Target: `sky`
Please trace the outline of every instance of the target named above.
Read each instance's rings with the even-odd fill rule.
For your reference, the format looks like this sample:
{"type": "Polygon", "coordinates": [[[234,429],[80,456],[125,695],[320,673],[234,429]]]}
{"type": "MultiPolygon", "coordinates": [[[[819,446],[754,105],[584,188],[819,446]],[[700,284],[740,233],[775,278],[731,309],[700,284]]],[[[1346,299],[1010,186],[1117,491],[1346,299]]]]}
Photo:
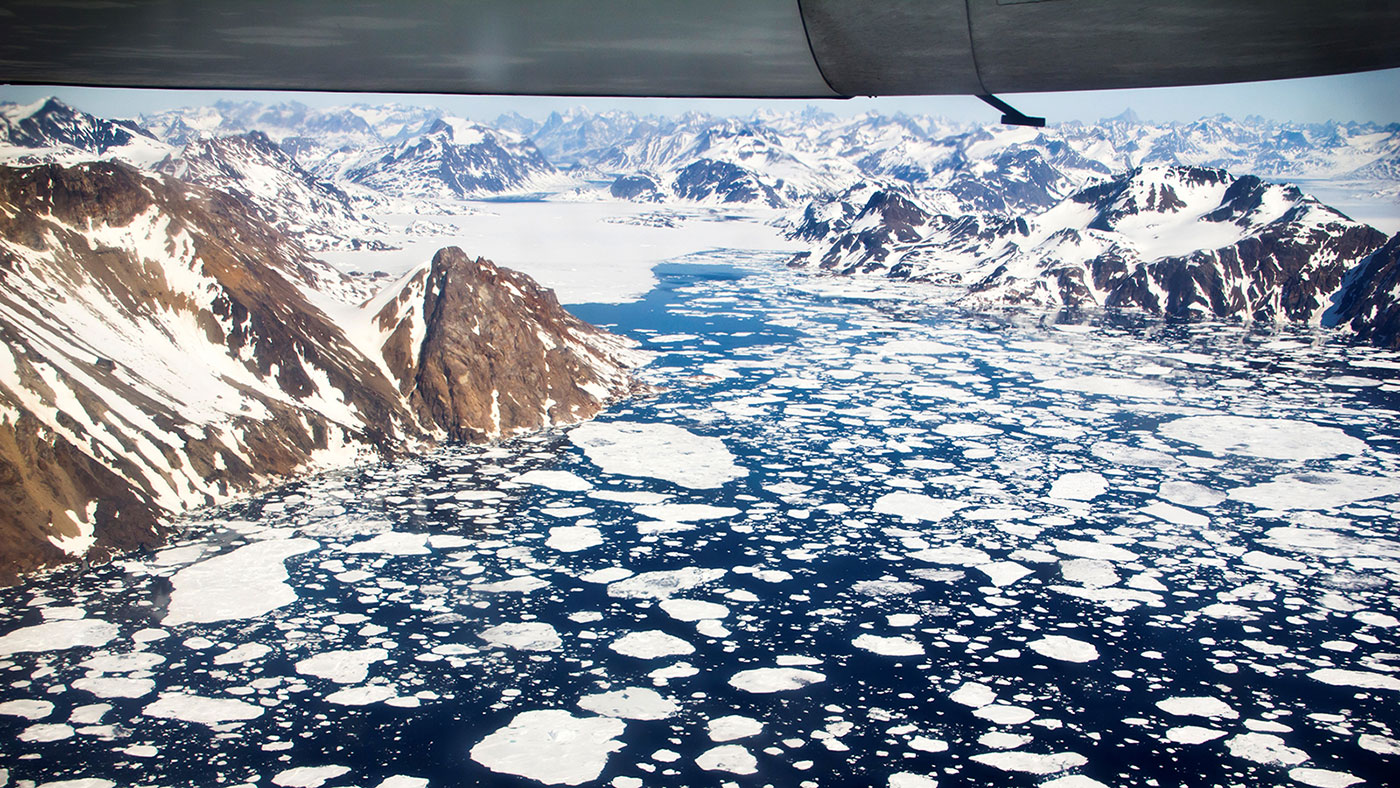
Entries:
{"type": "MultiPolygon", "coordinates": [[[[596,111],[623,109],[639,114],[677,115],[692,109],[719,115],[748,115],[759,109],[798,111],[809,104],[841,116],[871,111],[942,116],[952,120],[995,122],[1000,114],[973,97],[947,96],[862,98],[839,100],[656,99],[503,96],[452,96],[425,94],[366,94],[248,91],[149,90],[0,85],[0,100],[26,104],[52,94],[85,112],[115,119],[182,107],[207,105],[222,99],[275,103],[294,100],[319,108],[358,103],[400,103],[440,107],[455,115],[486,122],[511,111],[541,120],[551,112],[581,106],[596,111]]],[[[1190,87],[1004,95],[1004,99],[1026,114],[1045,117],[1051,123],[1077,120],[1091,122],[1131,109],[1145,121],[1190,121],[1219,113],[1239,118],[1255,114],[1272,120],[1311,123],[1331,120],[1400,123],[1400,68],[1356,74],[1265,82],[1190,87]]]]}

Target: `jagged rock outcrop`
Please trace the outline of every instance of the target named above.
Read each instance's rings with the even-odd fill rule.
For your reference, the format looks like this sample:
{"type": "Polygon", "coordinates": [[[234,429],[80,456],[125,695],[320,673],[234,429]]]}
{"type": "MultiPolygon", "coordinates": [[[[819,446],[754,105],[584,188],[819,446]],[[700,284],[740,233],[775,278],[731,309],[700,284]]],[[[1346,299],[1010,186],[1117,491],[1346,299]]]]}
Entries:
{"type": "Polygon", "coordinates": [[[657,202],[662,198],[657,184],[653,179],[643,175],[624,175],[616,178],[610,188],[610,194],[614,197],[620,199],[657,202]]]}
{"type": "Polygon", "coordinates": [[[1334,304],[1324,317],[1324,325],[1346,327],[1353,331],[1359,339],[1392,349],[1400,349],[1400,234],[1396,234],[1386,243],[1363,260],[1345,276],[1341,287],[1334,299],[1334,304]]]}
{"type": "Polygon", "coordinates": [[[638,360],[625,341],[577,322],[527,277],[448,251],[422,276],[414,328],[391,344],[412,361],[392,374],[385,342],[399,326],[379,332],[383,301],[407,303],[402,282],[366,305],[343,302],[359,291],[352,279],[319,262],[235,197],[168,178],[149,178],[124,165],[104,162],[76,166],[0,167],[0,361],[0,576],[157,542],[168,514],[225,499],[289,475],[456,438],[481,440],[586,417],[630,389],[624,367],[638,360]]]}
{"type": "Polygon", "coordinates": [[[383,359],[420,422],[446,432],[452,439],[477,441],[574,422],[596,415],[609,399],[629,387],[626,369],[641,360],[629,344],[576,318],[562,308],[552,292],[521,273],[498,267],[483,259],[472,260],[458,247],[439,250],[430,265],[412,274],[374,319],[386,338],[382,346],[383,359]]]}

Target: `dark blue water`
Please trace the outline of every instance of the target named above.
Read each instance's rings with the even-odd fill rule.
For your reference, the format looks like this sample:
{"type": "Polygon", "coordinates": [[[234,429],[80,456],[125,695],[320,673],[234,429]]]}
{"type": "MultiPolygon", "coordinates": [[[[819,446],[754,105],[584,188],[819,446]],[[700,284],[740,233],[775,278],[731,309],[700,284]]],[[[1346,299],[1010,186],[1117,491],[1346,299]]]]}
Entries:
{"type": "MultiPolygon", "coordinates": [[[[1378,786],[1395,782],[1400,705],[1396,582],[1400,573],[1393,490],[1339,504],[1270,509],[1238,499],[1182,501],[1161,484],[1189,482],[1223,495],[1297,472],[1395,480],[1397,373],[1373,352],[1230,326],[1105,325],[1070,331],[1044,320],[973,318],[922,300],[854,298],[838,286],[742,265],[713,263],[658,267],[659,286],[637,303],[575,306],[580,317],[632,336],[659,353],[646,376],[666,390],[603,414],[602,423],[671,425],[722,443],[745,475],[715,487],[693,488],[653,475],[611,474],[557,432],[494,448],[452,447],[423,458],[302,481],[193,519],[178,547],[207,546],[205,555],[167,553],[79,573],[65,571],[1,593],[0,633],[77,613],[116,624],[120,633],[103,645],[2,655],[0,702],[41,699],[54,705],[43,717],[0,716],[0,751],[11,781],[92,778],[118,785],[267,785],[296,767],[344,766],[325,786],[376,786],[395,775],[444,786],[540,784],[472,759],[472,748],[525,712],[556,708],[586,719],[582,696],[630,687],[654,689],[680,707],[666,720],[630,720],[594,785],[794,785],[1036,785],[1072,775],[1112,786],[1309,784],[1338,771],[1378,786]],[[243,545],[293,537],[314,539],[316,548],[284,562],[297,599],[262,616],[166,626],[172,574],[243,545]],[[1203,414],[1324,428],[1312,458],[1272,456],[1295,449],[1202,446],[1170,437],[1161,425],[1203,414]],[[673,597],[724,604],[723,633],[673,618],[653,599],[618,598],[588,573],[617,567],[635,573],[701,568],[724,574],[673,597]],[[141,651],[163,655],[164,663],[126,676],[154,683],[141,697],[98,697],[79,687],[89,656],[141,651]],[[264,709],[259,718],[214,726],[144,713],[163,692],[242,700],[264,709]],[[729,714],[763,722],[761,734],[733,741],[757,761],[754,775],[703,770],[708,722],[729,714]],[[646,493],[737,512],[658,528],[640,504],[599,498],[595,492],[646,493]],[[364,680],[342,684],[297,672],[297,663],[318,653],[383,648],[364,680]],[[753,695],[728,683],[739,671],[792,664],[826,677],[801,689],[753,695]],[[546,652],[491,646],[478,636],[485,628],[524,621],[551,624],[563,644],[546,652]],[[645,661],[608,648],[621,635],[660,630],[694,646],[693,653],[645,661]],[[422,555],[353,552],[382,533],[432,535],[422,555]],[[1057,479],[1098,473],[1107,490],[1083,502],[1050,496],[1057,479]],[[592,487],[578,492],[510,482],[529,470],[568,471],[592,487]],[[571,553],[549,546],[551,527],[596,528],[602,542],[571,553]],[[391,687],[398,700],[351,707],[326,700],[345,687],[391,687]],[[903,517],[896,492],[961,505],[943,516],[903,517]],[[1091,646],[1097,657],[1073,662],[1035,650],[1047,635],[1091,646]],[[1204,716],[1172,712],[1177,698],[1212,698],[1229,713],[1204,716]],[[271,648],[245,664],[217,665],[216,656],[248,642],[271,648]],[[68,722],[77,707],[110,704],[99,723],[68,722]],[[524,576],[540,582],[527,592],[482,587],[524,576]],[[967,704],[969,683],[996,693],[996,703],[967,704]],[[681,662],[694,668],[691,676],[652,676],[681,662]],[[150,627],[167,635],[138,645],[137,632],[150,627]],[[896,638],[923,653],[889,655],[896,638]],[[1190,745],[1191,725],[1217,738],[1190,745]],[[1126,396],[1126,380],[1159,386],[1126,396]]],[[[676,464],[656,449],[655,475],[676,464]]]]}

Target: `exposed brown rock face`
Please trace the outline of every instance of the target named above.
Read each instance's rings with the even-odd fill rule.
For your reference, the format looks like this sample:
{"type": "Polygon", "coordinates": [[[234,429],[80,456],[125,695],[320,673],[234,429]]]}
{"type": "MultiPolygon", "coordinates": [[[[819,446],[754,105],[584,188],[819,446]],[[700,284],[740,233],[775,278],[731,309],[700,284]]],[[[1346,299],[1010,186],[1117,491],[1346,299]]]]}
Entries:
{"type": "Polygon", "coordinates": [[[169,514],[214,502],[307,469],[343,464],[362,453],[393,454],[442,439],[487,440],[525,429],[580,420],[629,389],[625,367],[637,360],[625,342],[576,320],[531,279],[449,249],[406,281],[378,317],[365,308],[340,322],[379,321],[387,336],[381,348],[357,348],[345,328],[312,303],[352,298],[358,287],[261,220],[244,202],[219,192],[140,174],[122,164],[0,168],[0,489],[0,579],[64,560],[102,557],[112,551],[157,543],[169,514]],[[392,379],[369,353],[383,356],[392,379]]]}
{"type": "Polygon", "coordinates": [[[613,336],[575,318],[559,305],[554,294],[519,272],[499,268],[485,259],[471,260],[460,248],[440,249],[427,270],[420,271],[377,316],[381,330],[391,331],[382,353],[420,422],[444,430],[454,440],[483,441],[523,431],[580,421],[599,412],[613,392],[627,392],[626,368],[635,363],[634,351],[613,336]],[[426,327],[415,355],[410,342],[414,319],[426,327]]]}

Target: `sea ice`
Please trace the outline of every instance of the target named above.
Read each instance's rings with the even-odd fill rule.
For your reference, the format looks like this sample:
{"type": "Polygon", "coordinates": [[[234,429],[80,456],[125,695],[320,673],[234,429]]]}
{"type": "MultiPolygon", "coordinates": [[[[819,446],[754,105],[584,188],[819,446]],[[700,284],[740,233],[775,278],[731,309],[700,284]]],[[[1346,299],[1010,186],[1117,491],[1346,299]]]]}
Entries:
{"type": "Polygon", "coordinates": [[[1076,472],[1062,475],[1053,483],[1048,495],[1053,498],[1086,501],[1090,501],[1104,494],[1108,488],[1107,480],[1100,474],[1095,472],[1076,472]]]}
{"type": "Polygon", "coordinates": [[[343,684],[356,684],[364,681],[372,664],[388,659],[388,652],[381,648],[367,648],[330,651],[317,654],[299,661],[295,666],[296,672],[303,675],[310,675],[343,684]]]}
{"type": "Polygon", "coordinates": [[[234,699],[205,697],[179,692],[165,692],[160,694],[157,700],[142,709],[142,714],[152,717],[179,720],[212,726],[224,723],[248,720],[260,717],[265,712],[261,706],[234,699]]]}
{"type": "Polygon", "coordinates": [[[1295,767],[1288,772],[1290,778],[1297,782],[1317,788],[1342,788],[1364,782],[1361,778],[1345,772],[1323,769],[1303,767],[1295,767]]]}
{"type": "Polygon", "coordinates": [[[1239,713],[1225,702],[1211,696],[1193,696],[1191,697],[1173,697],[1156,702],[1156,706],[1163,711],[1178,716],[1199,716],[1214,719],[1238,719],[1239,713]]]}
{"type": "Polygon", "coordinates": [[[89,676],[73,680],[72,686],[77,689],[85,691],[102,698],[138,698],[143,697],[153,691],[156,683],[151,679],[99,676],[89,676]]]}
{"type": "Polygon", "coordinates": [[[285,582],[288,577],[284,563],[288,558],[314,550],[320,545],[309,538],[267,540],[253,543],[191,565],[177,572],[171,579],[173,587],[163,624],[167,626],[189,623],[205,623],[258,617],[295,601],[298,594],[285,582]]]}
{"type": "Polygon", "coordinates": [[[731,686],[751,693],[762,694],[800,689],[809,685],[825,681],[826,676],[819,672],[794,668],[759,668],[741,671],[733,675],[728,682],[731,686]]]}
{"type": "Polygon", "coordinates": [[[569,492],[578,492],[592,490],[593,484],[569,471],[551,470],[531,470],[512,479],[516,483],[535,485],[558,491],[569,492]]]}
{"type": "Polygon", "coordinates": [[[609,584],[607,588],[608,595],[615,598],[638,599],[665,599],[676,593],[694,588],[718,579],[726,574],[727,570],[689,567],[683,569],[646,572],[609,584]]]}
{"type": "Polygon", "coordinates": [[[853,642],[856,647],[874,653],[886,656],[902,657],[923,655],[925,651],[922,645],[914,639],[902,636],[884,637],[868,634],[863,634],[856,637],[853,642]]]}
{"type": "Polygon", "coordinates": [[[739,715],[729,715],[709,720],[707,724],[708,735],[711,740],[717,742],[723,742],[752,737],[762,732],[765,724],[755,719],[739,715]]]}
{"type": "Polygon", "coordinates": [[[18,653],[62,650],[79,647],[95,647],[105,645],[117,636],[119,630],[116,625],[96,619],[76,619],[51,621],[15,630],[0,637],[0,657],[8,657],[18,653]]]}
{"type": "Polygon", "coordinates": [[[1368,689],[1379,689],[1395,691],[1400,691],[1400,679],[1390,675],[1368,671],[1331,668],[1323,668],[1311,672],[1306,675],[1316,680],[1327,684],[1368,689]]]}
{"type": "Polygon", "coordinates": [[[959,510],[971,505],[966,502],[932,497],[924,494],[899,491],[882,495],[874,504],[874,512],[902,517],[905,521],[941,521],[951,516],[959,510]]]}
{"type": "Polygon", "coordinates": [[[897,772],[889,776],[887,784],[889,788],[937,788],[939,783],[933,777],[907,772],[897,772]]]}
{"type": "Polygon", "coordinates": [[[1169,728],[1164,735],[1169,741],[1182,744],[1198,744],[1217,739],[1227,735],[1223,731],[1197,726],[1188,725],[1169,728]]]}
{"type": "Polygon", "coordinates": [[[1271,481],[1251,486],[1232,489],[1228,494],[1230,499],[1242,501],[1264,509],[1299,510],[1318,510],[1335,508],[1374,498],[1400,494],[1400,479],[1388,477],[1336,472],[1313,472],[1297,474],[1282,474],[1271,481]]]}
{"type": "Polygon", "coordinates": [[[1159,486],[1157,496],[1162,499],[1178,505],[1196,508],[1201,508],[1215,506],[1227,499],[1225,494],[1202,485],[1191,482],[1177,481],[1164,481],[1159,486]]]}
{"type": "Polygon", "coordinates": [[[624,746],[617,739],[625,730],[627,724],[613,717],[577,717],[563,710],[538,710],[518,713],[508,725],[487,736],[470,750],[471,759],[494,772],[520,776],[549,785],[577,785],[597,779],[605,767],[610,754],[624,746]]]}
{"type": "Polygon", "coordinates": [[[978,682],[966,682],[949,695],[950,699],[957,703],[974,708],[984,707],[994,702],[997,696],[996,692],[986,685],[978,682]]]}
{"type": "Polygon", "coordinates": [[[1043,775],[1053,774],[1085,765],[1088,761],[1084,756],[1073,752],[1042,754],[1015,751],[990,753],[972,756],[971,760],[1005,771],[1043,775]]]}
{"type": "Polygon", "coordinates": [[[736,508],[693,503],[658,503],[638,505],[634,510],[640,515],[662,521],[687,523],[691,522],[732,517],[742,512],[736,508]]]}
{"type": "Polygon", "coordinates": [[[606,473],[661,479],[689,488],[715,488],[748,474],[747,470],[736,465],[733,456],[719,438],[696,435],[680,427],[662,423],[594,422],[583,423],[569,432],[570,440],[582,449],[587,457],[606,473]]]}
{"type": "Polygon", "coordinates": [[[547,651],[556,650],[562,647],[562,640],[553,626],[543,622],[521,622],[501,624],[487,629],[479,633],[478,637],[496,646],[526,651],[547,651]]]}
{"type": "Polygon", "coordinates": [[[564,552],[576,552],[602,544],[604,540],[601,531],[597,528],[589,526],[557,526],[549,529],[549,536],[546,542],[546,546],[564,552]]]}
{"type": "Polygon", "coordinates": [[[319,788],[327,782],[350,772],[348,767],[336,765],[309,767],[297,767],[281,771],[272,777],[271,782],[275,785],[285,788],[319,788]]]}
{"type": "Polygon", "coordinates": [[[16,699],[0,703],[0,715],[15,716],[21,717],[31,721],[45,718],[52,713],[54,706],[51,702],[39,700],[25,699],[16,699]]]}
{"type": "Polygon", "coordinates": [[[1082,663],[1098,659],[1099,653],[1096,647],[1092,644],[1064,636],[1056,635],[1048,635],[1027,644],[1030,649],[1043,656],[1067,662],[1082,663]]]}
{"type": "Polygon", "coordinates": [[[1232,755],[1262,764],[1275,765],[1296,765],[1307,761],[1309,756],[1301,750],[1287,746],[1282,738],[1272,734],[1252,732],[1237,735],[1226,741],[1226,745],[1232,755]]]}
{"type": "Polygon", "coordinates": [[[608,645],[610,649],[621,654],[642,659],[656,659],[670,656],[690,654],[695,652],[694,646],[686,641],[658,630],[632,632],[620,637],[608,645]]]}
{"type": "Polygon", "coordinates": [[[746,775],[757,773],[757,762],[754,756],[742,745],[729,744],[717,746],[706,751],[696,758],[696,764],[706,771],[723,771],[735,774],[746,775]]]}
{"type": "Polygon", "coordinates": [[[422,533],[386,532],[375,535],[369,539],[355,542],[345,548],[346,552],[354,554],[376,554],[402,556],[430,554],[427,544],[428,536],[422,533]]]}
{"type": "Polygon", "coordinates": [[[1254,418],[1221,415],[1217,416],[1188,416],[1162,424],[1158,432],[1165,437],[1194,445],[1214,454],[1238,454],[1280,460],[1311,460],[1364,452],[1368,448],[1365,443],[1336,428],[1319,426],[1310,422],[1290,419],[1254,418]]]}
{"type": "Polygon", "coordinates": [[[729,609],[724,605],[705,601],[682,599],[665,599],[659,603],[659,607],[674,619],[689,622],[700,621],[710,619],[724,619],[729,613],[729,609]]]}
{"type": "Polygon", "coordinates": [[[583,709],[605,716],[637,720],[659,720],[673,716],[680,710],[678,705],[653,690],[644,688],[627,688],[620,690],[584,696],[577,703],[583,709]]]}

